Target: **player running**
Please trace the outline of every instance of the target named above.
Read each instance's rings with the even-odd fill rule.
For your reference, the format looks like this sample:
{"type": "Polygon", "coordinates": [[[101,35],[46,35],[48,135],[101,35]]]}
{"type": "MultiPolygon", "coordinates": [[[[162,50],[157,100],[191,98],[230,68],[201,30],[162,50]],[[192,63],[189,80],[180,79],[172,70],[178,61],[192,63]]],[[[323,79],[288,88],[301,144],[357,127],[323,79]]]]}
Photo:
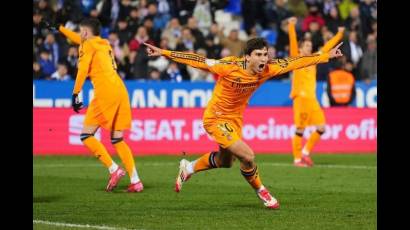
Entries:
{"type": "Polygon", "coordinates": [[[247,41],[243,57],[228,57],[220,60],[208,59],[197,54],[164,50],[146,43],[148,56],[165,56],[176,62],[185,64],[217,74],[218,78],[211,98],[205,110],[203,118],[203,124],[206,131],[219,144],[219,150],[206,153],[195,161],[190,162],[184,159],[180,160],[180,167],[175,186],[176,192],[180,192],[183,184],[195,173],[205,170],[217,168],[228,168],[232,166],[234,157],[239,159],[241,173],[255,191],[259,198],[268,209],[279,209],[279,203],[262,183],[255,160],[255,155],[251,148],[241,139],[242,133],[242,114],[253,92],[263,83],[270,78],[295,69],[326,62],[330,59],[342,56],[339,45],[333,49],[329,53],[317,54],[309,56],[283,59],[275,59],[268,63],[268,44],[263,38],[255,38],[247,41]]]}

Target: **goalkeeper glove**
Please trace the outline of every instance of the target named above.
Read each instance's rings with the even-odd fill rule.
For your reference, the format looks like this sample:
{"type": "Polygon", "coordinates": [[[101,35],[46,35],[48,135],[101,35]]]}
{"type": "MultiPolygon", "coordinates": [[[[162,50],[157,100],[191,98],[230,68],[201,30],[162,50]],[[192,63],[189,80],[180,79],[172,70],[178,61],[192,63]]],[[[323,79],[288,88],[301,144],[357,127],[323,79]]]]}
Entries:
{"type": "Polygon", "coordinates": [[[82,109],[83,105],[83,103],[79,101],[78,94],[73,94],[72,97],[72,104],[73,110],[77,113],[79,113],[79,110],[82,109]]]}

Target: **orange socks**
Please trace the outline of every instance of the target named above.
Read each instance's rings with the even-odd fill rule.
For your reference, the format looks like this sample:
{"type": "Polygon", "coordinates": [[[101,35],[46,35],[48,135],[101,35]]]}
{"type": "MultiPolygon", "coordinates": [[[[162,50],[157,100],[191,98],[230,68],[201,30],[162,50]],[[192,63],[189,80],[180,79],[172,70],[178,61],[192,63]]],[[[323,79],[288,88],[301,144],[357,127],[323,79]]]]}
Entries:
{"type": "Polygon", "coordinates": [[[254,168],[246,170],[247,169],[240,169],[241,171],[241,173],[251,186],[256,190],[260,189],[260,188],[262,185],[261,180],[259,176],[258,167],[257,169],[256,163],[254,167],[254,168]]]}
{"type": "Polygon", "coordinates": [[[201,157],[194,161],[195,162],[194,165],[193,170],[194,168],[194,172],[197,172],[214,168],[218,168],[218,166],[216,162],[215,155],[218,153],[216,152],[212,152],[202,155],[201,157]]]}

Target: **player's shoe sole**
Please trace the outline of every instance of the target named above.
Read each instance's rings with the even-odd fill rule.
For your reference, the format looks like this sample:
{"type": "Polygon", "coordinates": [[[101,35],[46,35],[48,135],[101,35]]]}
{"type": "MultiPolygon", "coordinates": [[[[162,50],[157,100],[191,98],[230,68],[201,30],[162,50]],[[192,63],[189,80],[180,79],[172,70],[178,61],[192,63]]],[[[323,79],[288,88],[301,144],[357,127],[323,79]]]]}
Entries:
{"type": "Polygon", "coordinates": [[[115,172],[110,175],[110,178],[108,184],[106,188],[106,191],[109,192],[113,190],[118,184],[122,177],[125,176],[126,173],[125,172],[121,167],[118,167],[118,168],[115,172]]]}
{"type": "Polygon", "coordinates": [[[181,191],[183,183],[187,181],[190,177],[190,176],[187,172],[187,166],[190,162],[184,159],[183,158],[180,162],[179,171],[176,179],[175,186],[175,192],[177,192],[177,193],[181,191]]]}

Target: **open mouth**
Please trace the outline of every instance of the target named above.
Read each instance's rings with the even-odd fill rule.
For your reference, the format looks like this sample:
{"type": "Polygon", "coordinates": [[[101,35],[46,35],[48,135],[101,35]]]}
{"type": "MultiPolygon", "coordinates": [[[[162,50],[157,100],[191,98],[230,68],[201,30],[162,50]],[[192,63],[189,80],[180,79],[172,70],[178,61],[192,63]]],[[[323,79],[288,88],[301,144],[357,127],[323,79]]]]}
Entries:
{"type": "Polygon", "coordinates": [[[261,71],[264,69],[265,65],[266,64],[261,64],[258,66],[258,70],[261,71]]]}

